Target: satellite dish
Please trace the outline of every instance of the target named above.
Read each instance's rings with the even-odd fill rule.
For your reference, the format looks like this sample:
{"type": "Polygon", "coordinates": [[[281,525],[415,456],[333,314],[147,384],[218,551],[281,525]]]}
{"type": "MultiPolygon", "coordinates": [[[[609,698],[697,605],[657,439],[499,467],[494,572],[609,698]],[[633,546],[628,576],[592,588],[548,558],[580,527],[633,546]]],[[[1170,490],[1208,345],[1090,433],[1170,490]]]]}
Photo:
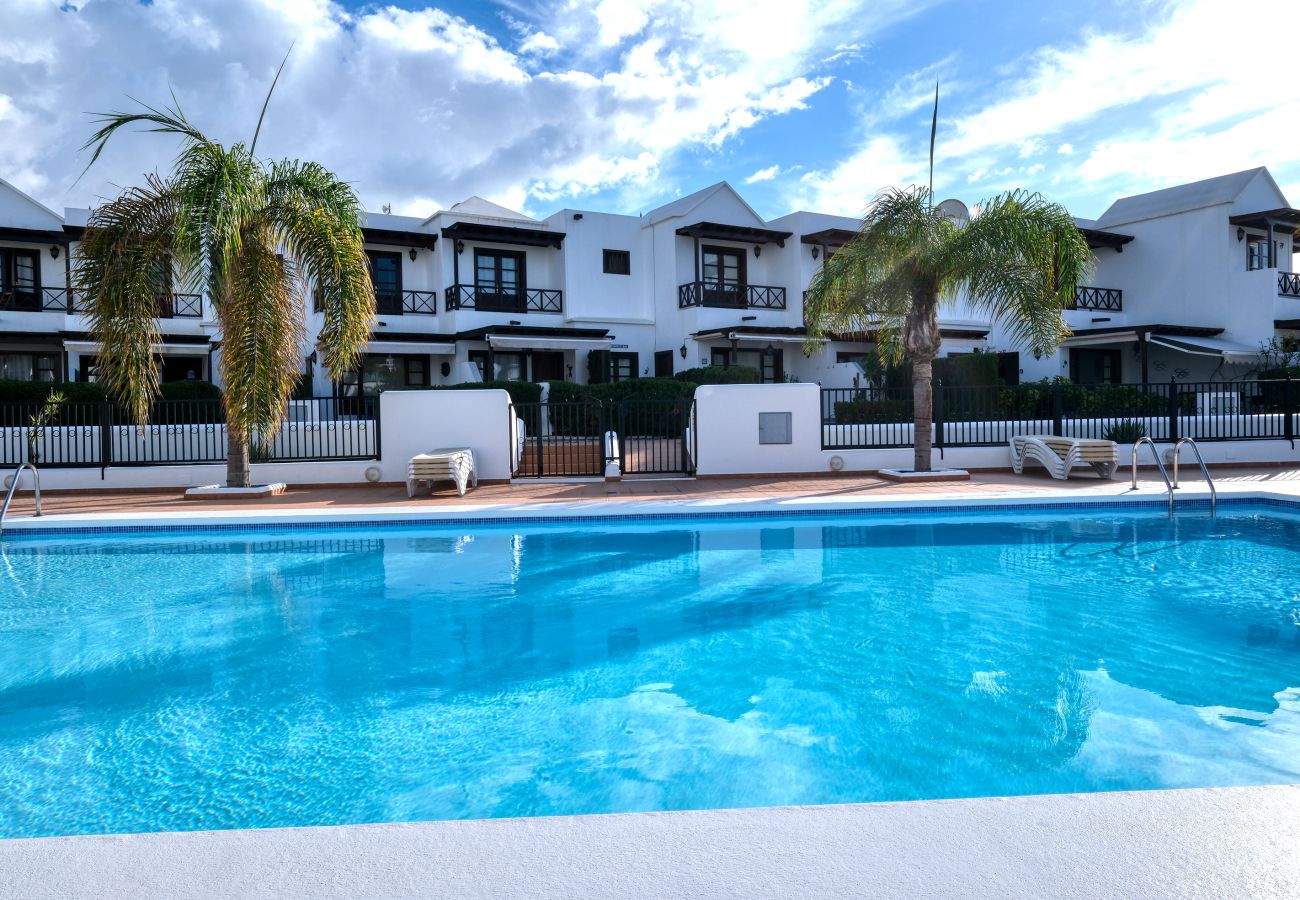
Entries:
{"type": "Polygon", "coordinates": [[[960,225],[964,225],[968,223],[971,217],[968,209],[962,201],[954,198],[942,201],[937,208],[940,215],[953,221],[960,225]]]}

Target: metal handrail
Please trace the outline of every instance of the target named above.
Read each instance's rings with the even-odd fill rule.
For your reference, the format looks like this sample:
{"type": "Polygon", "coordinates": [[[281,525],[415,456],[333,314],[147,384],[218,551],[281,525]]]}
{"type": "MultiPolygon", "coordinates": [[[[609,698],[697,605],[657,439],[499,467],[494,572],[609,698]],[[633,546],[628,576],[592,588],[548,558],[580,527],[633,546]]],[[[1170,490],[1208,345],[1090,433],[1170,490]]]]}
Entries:
{"type": "Polygon", "coordinates": [[[14,471],[12,481],[0,510],[0,535],[3,535],[3,523],[13,497],[19,485],[22,472],[28,468],[32,472],[34,485],[35,499],[35,517],[40,517],[42,513],[41,506],[41,495],[39,473],[35,465],[29,461],[19,465],[14,471]]]}
{"type": "Polygon", "coordinates": [[[1211,498],[1211,516],[1215,513],[1217,502],[1217,492],[1211,476],[1194,439],[1190,437],[1183,437],[1176,442],[1173,451],[1173,489],[1179,489],[1179,460],[1181,448],[1185,445],[1190,445],[1194,452],[1198,463],[1209,487],[1211,498]]]}
{"type": "Polygon", "coordinates": [[[1143,436],[1136,440],[1133,445],[1131,465],[1131,490],[1137,490],[1137,473],[1139,449],[1142,444],[1150,445],[1152,454],[1161,475],[1166,485],[1169,511],[1171,517],[1174,509],[1174,496],[1173,492],[1175,485],[1171,481],[1163,463],[1160,458],[1159,452],[1153,439],[1149,436],[1143,436]]]}

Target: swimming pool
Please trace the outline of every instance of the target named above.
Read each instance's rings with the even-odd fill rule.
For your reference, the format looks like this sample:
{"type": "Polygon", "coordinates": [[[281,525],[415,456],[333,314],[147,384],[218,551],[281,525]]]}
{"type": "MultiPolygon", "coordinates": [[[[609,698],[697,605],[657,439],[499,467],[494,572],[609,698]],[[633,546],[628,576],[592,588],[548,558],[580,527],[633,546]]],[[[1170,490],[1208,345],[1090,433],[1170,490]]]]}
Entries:
{"type": "Polygon", "coordinates": [[[1229,506],[1218,514],[1067,510],[776,518],[50,536],[7,536],[0,548],[0,836],[232,828],[1300,782],[1300,516],[1277,508],[1229,506]]]}

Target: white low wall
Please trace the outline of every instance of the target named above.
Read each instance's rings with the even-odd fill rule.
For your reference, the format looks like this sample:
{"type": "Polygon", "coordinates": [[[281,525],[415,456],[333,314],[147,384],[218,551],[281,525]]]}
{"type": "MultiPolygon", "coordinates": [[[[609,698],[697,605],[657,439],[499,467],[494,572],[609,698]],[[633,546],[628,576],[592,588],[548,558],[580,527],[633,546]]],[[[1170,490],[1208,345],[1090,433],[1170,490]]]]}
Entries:
{"type": "Polygon", "coordinates": [[[509,393],[499,390],[482,390],[387,391],[380,395],[381,448],[383,481],[405,481],[409,460],[417,454],[440,448],[465,447],[474,450],[480,479],[505,480],[512,476],[512,427],[515,417],[509,393]]]}
{"type": "MultiPolygon", "coordinates": [[[[696,394],[697,435],[697,474],[722,475],[821,473],[833,471],[831,459],[838,456],[843,472],[865,472],[894,467],[911,468],[914,456],[911,447],[883,449],[822,448],[821,393],[815,384],[776,384],[772,385],[722,385],[701,387],[696,394]],[[791,415],[792,431],[790,444],[759,444],[759,412],[786,412],[791,415]]],[[[1199,444],[1206,463],[1257,463],[1300,462],[1300,449],[1283,440],[1240,440],[1199,444]]],[[[1007,446],[950,448],[932,453],[931,465],[979,469],[1010,467],[1007,446]]],[[[1051,421],[1042,423],[962,423],[959,427],[987,429],[973,433],[1001,436],[999,429],[1012,433],[1027,433],[1036,424],[1040,433],[1051,433],[1051,421]]],[[[827,441],[863,439],[867,426],[826,426],[827,441]]],[[[1222,420],[1182,416],[1179,427],[1183,434],[1222,420]]],[[[1280,426],[1273,415],[1248,416],[1242,421],[1257,420],[1261,430],[1280,426]]],[[[890,431],[902,440],[911,440],[911,424],[890,431]]],[[[1068,436],[1085,436],[1084,423],[1065,428],[1068,436]]],[[[1155,434],[1169,420],[1156,417],[1148,426],[1155,434]]],[[[1120,446],[1121,464],[1130,464],[1130,447],[1120,446]]],[[[1150,457],[1142,457],[1139,465],[1150,465],[1150,457]]]]}
{"type": "MultiPolygon", "coordinates": [[[[42,490],[160,488],[182,488],[213,484],[225,484],[227,467],[223,463],[203,465],[128,466],[106,468],[40,468],[42,490]]],[[[280,482],[304,485],[319,484],[361,484],[367,482],[366,469],[378,469],[377,460],[354,460],[348,461],[273,463],[253,463],[251,469],[253,483],[262,484],[280,482]]],[[[31,489],[30,475],[25,475],[21,486],[24,491],[31,489]]],[[[3,484],[8,485],[11,476],[6,474],[3,484]]]]}

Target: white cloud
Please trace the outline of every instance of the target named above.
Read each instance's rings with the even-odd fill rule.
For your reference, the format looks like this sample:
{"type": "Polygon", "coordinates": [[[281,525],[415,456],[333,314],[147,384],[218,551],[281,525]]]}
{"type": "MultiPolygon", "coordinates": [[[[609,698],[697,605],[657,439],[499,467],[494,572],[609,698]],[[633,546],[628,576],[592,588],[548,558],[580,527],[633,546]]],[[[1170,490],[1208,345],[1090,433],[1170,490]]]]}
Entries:
{"type": "MultiPolygon", "coordinates": [[[[936,167],[937,188],[958,172],[994,191],[1017,186],[1034,187],[1063,173],[1064,198],[1118,195],[1165,183],[1206,177],[1263,164],[1278,170],[1292,165],[1290,146],[1282,136],[1295,133],[1300,95],[1294,79],[1272,77],[1260,69],[1260,60],[1289,57],[1288,39],[1300,30],[1300,3],[1270,5],[1267,28],[1220,0],[1150,0],[1135,7],[1126,32],[1083,31],[1075,41],[1042,48],[989,74],[975,70],[972,58],[957,61],[988,82],[966,93],[957,113],[941,97],[941,118],[936,167]],[[1020,165],[1020,158],[1034,157],[1053,144],[1058,151],[1040,167],[1020,165]],[[1082,135],[1087,135],[1087,155],[1074,153],[1082,135]]],[[[806,180],[817,189],[803,201],[830,207],[853,198],[858,185],[898,183],[900,177],[919,182],[916,165],[898,165],[923,156],[928,132],[911,117],[892,112],[901,105],[896,97],[874,109],[878,116],[850,160],[881,167],[867,176],[844,162],[806,180]],[[881,147],[896,148],[882,158],[881,147]]],[[[917,107],[923,104],[932,91],[916,73],[899,81],[917,107]]],[[[870,195],[865,192],[851,202],[855,211],[870,195]]]]}
{"type": "Polygon", "coordinates": [[[906,0],[880,0],[864,8],[857,0],[756,0],[705,5],[686,0],[545,0],[513,5],[503,39],[443,9],[368,5],[353,13],[328,0],[156,0],[151,4],[88,1],[75,10],[44,0],[7,0],[0,51],[0,173],[53,206],[84,204],[170,161],[171,148],[155,135],[130,135],[114,141],[96,169],[74,186],[86,158],[76,149],[92,129],[85,110],[123,109],[129,96],[162,103],[171,84],[192,121],[222,141],[247,140],[275,68],[292,42],[294,50],[269,111],[258,153],[316,158],[355,184],[368,207],[391,202],[397,212],[428,213],[430,200],[444,206],[473,193],[546,204],[614,187],[638,196],[685,147],[719,147],[762,120],[802,108],[829,83],[822,61],[866,45],[876,33],[926,6],[906,0]]]}
{"type": "Polygon", "coordinates": [[[773,165],[756,171],[742,181],[746,184],[753,184],[766,181],[770,181],[776,178],[781,171],[780,165],[773,165]]]}

